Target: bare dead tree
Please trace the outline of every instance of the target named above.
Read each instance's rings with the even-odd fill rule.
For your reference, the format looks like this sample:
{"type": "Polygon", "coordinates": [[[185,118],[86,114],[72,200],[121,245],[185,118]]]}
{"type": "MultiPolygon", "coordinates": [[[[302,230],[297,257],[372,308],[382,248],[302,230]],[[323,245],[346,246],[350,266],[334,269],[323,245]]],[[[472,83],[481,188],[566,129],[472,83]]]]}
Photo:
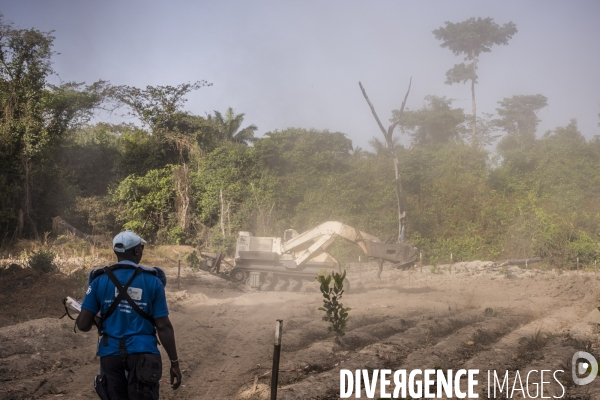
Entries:
{"type": "Polygon", "coordinates": [[[409,86],[402,103],[400,111],[396,120],[386,131],[378,116],[373,105],[369,99],[364,88],[360,82],[358,83],[363,95],[366,100],[379,127],[382,132],[388,147],[392,155],[395,174],[397,196],[399,225],[397,242],[405,242],[406,220],[405,203],[402,190],[401,179],[399,168],[399,162],[397,154],[393,144],[393,132],[402,117],[406,102],[411,88],[412,78],[410,78],[409,86]]]}

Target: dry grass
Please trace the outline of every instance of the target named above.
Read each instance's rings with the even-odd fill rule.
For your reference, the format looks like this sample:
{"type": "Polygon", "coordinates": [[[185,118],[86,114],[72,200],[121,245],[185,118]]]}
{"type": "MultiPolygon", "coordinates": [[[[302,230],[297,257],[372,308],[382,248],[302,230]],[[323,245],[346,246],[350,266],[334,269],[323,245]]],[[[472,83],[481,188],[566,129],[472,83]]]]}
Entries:
{"type": "Polygon", "coordinates": [[[520,362],[522,364],[527,364],[535,360],[539,360],[545,358],[542,349],[547,345],[549,336],[541,331],[539,328],[529,337],[521,337],[519,340],[519,344],[517,348],[516,357],[520,362]]]}
{"type": "MultiPolygon", "coordinates": [[[[113,263],[116,259],[110,243],[93,243],[69,234],[70,235],[61,235],[54,239],[47,235],[41,240],[20,240],[9,249],[3,249],[2,254],[5,259],[0,261],[3,265],[12,263],[23,264],[32,253],[42,250],[54,252],[57,256],[56,262],[62,272],[70,272],[81,267],[89,269],[113,263]]],[[[184,257],[195,250],[190,246],[156,246],[148,244],[145,248],[142,264],[150,266],[176,267],[180,256],[182,267],[188,266],[184,257]]]]}
{"type": "Polygon", "coordinates": [[[496,317],[500,316],[500,311],[494,309],[490,307],[487,307],[484,311],[484,315],[487,317],[496,317]]]}

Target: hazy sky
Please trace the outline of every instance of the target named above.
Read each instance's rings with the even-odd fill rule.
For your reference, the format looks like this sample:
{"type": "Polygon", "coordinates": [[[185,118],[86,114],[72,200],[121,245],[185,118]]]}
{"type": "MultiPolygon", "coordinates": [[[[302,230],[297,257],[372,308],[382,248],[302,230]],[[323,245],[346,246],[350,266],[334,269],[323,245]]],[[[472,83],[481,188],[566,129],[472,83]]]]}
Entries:
{"type": "MultiPolygon", "coordinates": [[[[477,88],[478,112],[494,113],[498,101],[513,95],[542,94],[548,97],[549,106],[538,114],[542,121],[538,134],[567,124],[574,117],[587,139],[599,134],[600,84],[600,1],[372,1],[222,1],[168,1],[0,0],[0,11],[18,27],[56,31],[54,67],[62,80],[92,82],[99,79],[132,86],[171,85],[204,79],[214,84],[191,94],[185,109],[199,115],[231,107],[246,114],[245,123],[258,125],[258,134],[288,127],[327,129],[346,133],[356,145],[366,148],[369,138],[381,135],[357,84],[362,81],[384,124],[399,107],[411,76],[414,83],[407,105],[410,109],[421,108],[425,95],[432,94],[456,99],[454,105],[471,113],[470,85],[445,85],[445,72],[463,59],[442,48],[431,32],[448,21],[459,22],[471,17],[492,17],[498,24],[514,21],[519,31],[506,46],[498,46],[480,57],[477,88]]],[[[103,117],[107,122],[120,122],[116,117],[103,117]]]]}

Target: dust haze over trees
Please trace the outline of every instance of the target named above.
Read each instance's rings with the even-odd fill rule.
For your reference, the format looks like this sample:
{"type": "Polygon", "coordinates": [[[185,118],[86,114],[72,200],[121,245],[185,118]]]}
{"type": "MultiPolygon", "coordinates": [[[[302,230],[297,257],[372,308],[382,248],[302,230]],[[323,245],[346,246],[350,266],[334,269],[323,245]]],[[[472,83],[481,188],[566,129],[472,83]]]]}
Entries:
{"type": "Polygon", "coordinates": [[[586,140],[574,120],[549,132],[537,132],[539,111],[552,101],[541,94],[519,94],[498,100],[496,113],[483,120],[476,117],[474,92],[478,57],[496,44],[506,44],[516,31],[514,24],[496,25],[490,17],[449,24],[433,32],[445,46],[471,63],[458,65],[447,73],[448,82],[470,82],[473,95],[472,115],[452,105],[454,100],[432,93],[418,107],[392,113],[391,125],[400,128],[385,143],[374,137],[371,152],[356,148],[344,133],[294,127],[268,132],[256,139],[257,121],[244,121],[243,110],[185,111],[185,98],[191,91],[219,90],[204,80],[172,86],[114,86],[102,80],[91,84],[68,82],[53,86],[47,81],[52,72],[53,34],[32,29],[17,29],[3,18],[0,24],[0,243],[5,248],[21,238],[36,238],[51,230],[52,218],[59,215],[83,232],[110,235],[129,227],[153,243],[189,244],[202,249],[233,250],[238,230],[249,230],[258,235],[281,235],[282,229],[291,228],[301,231],[326,220],[338,220],[384,238],[398,235],[398,203],[394,172],[390,165],[393,147],[397,157],[406,211],[406,239],[420,248],[428,262],[446,262],[452,252],[455,260],[543,257],[547,263],[571,269],[577,258],[585,265],[592,265],[599,256],[600,226],[600,138],[586,140]],[[97,108],[116,109],[134,116],[136,123],[92,123],[97,108]],[[483,147],[484,139],[492,142],[495,134],[502,135],[493,152],[483,147]],[[399,145],[398,134],[408,135],[410,146],[399,145]]]}
{"type": "Polygon", "coordinates": [[[475,87],[478,78],[477,73],[477,63],[481,53],[490,52],[493,45],[507,45],[509,40],[517,31],[516,25],[510,22],[501,26],[495,23],[492,18],[471,18],[460,23],[445,22],[445,26],[433,31],[435,38],[442,41],[441,47],[446,47],[456,55],[465,55],[465,61],[470,61],[470,64],[461,63],[456,65],[446,73],[446,84],[462,83],[471,82],[472,107],[471,136],[471,145],[475,146],[477,142],[477,125],[475,87]]]}

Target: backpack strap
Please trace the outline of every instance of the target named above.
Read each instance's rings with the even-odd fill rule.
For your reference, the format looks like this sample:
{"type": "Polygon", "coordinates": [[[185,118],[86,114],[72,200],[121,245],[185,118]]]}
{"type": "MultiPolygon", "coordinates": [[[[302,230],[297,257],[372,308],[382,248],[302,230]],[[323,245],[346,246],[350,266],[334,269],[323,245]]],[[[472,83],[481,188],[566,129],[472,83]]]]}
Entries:
{"type": "Polygon", "coordinates": [[[126,300],[133,310],[139,315],[155,325],[154,318],[142,310],[131,298],[128,293],[128,290],[133,281],[138,275],[142,273],[142,268],[136,268],[134,273],[126,284],[122,285],[118,280],[114,274],[111,267],[105,267],[105,273],[115,286],[118,291],[118,295],[109,307],[106,313],[103,317],[103,321],[110,317],[114,312],[122,299],[126,300]]]}
{"type": "MultiPolygon", "coordinates": [[[[137,314],[151,322],[154,327],[155,325],[154,318],[142,310],[128,294],[128,290],[134,279],[143,272],[142,268],[136,267],[134,272],[129,280],[123,286],[119,281],[111,270],[116,266],[104,267],[104,271],[113,284],[118,291],[118,294],[109,307],[105,315],[102,316],[102,321],[104,321],[110,317],[115,311],[123,299],[126,300],[131,307],[137,314]]],[[[127,364],[126,337],[119,339],[119,356],[126,371],[127,369],[127,364]]],[[[102,333],[104,346],[108,346],[108,334],[102,333]]]]}

